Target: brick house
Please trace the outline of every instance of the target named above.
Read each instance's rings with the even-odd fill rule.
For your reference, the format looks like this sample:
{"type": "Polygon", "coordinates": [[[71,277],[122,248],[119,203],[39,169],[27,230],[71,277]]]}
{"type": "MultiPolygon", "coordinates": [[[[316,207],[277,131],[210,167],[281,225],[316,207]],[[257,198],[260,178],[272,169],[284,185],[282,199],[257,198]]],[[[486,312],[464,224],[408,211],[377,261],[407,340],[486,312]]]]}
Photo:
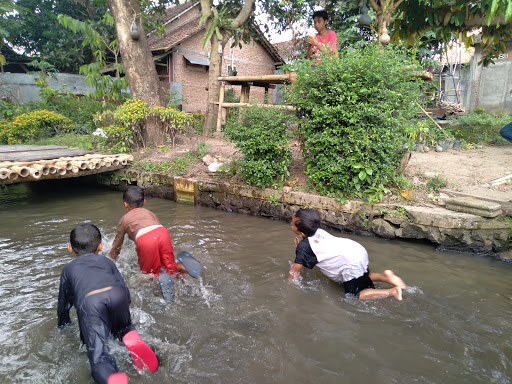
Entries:
{"type": "MultiPolygon", "coordinates": [[[[167,9],[164,20],[166,33],[160,36],[150,34],[148,38],[150,48],[154,57],[160,80],[164,89],[171,91],[171,96],[183,99],[182,107],[185,112],[207,113],[207,94],[209,62],[209,51],[204,49],[201,40],[204,36],[204,25],[199,27],[201,12],[199,2],[188,2],[167,9]]],[[[264,75],[275,74],[278,66],[283,64],[283,60],[275,48],[262,33],[248,44],[242,43],[242,48],[236,47],[231,49],[229,41],[224,47],[221,77],[228,75],[228,69],[234,66],[238,75],[264,75]]],[[[257,102],[263,100],[264,90],[255,88],[251,93],[251,101],[257,102]]],[[[240,87],[235,86],[235,92],[240,95],[240,87]]]]}

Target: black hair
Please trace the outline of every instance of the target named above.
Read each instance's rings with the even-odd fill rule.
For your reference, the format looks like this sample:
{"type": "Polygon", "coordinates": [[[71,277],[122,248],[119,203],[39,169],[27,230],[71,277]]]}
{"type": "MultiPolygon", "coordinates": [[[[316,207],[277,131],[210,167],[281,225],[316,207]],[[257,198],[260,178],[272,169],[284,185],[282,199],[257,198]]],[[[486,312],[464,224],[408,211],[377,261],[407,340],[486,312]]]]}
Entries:
{"type": "Polygon", "coordinates": [[[130,186],[124,191],[123,196],[123,201],[128,204],[131,208],[135,208],[142,207],[144,204],[144,193],[143,189],[137,186],[130,186]]]}
{"type": "Polygon", "coordinates": [[[321,223],[321,219],[319,214],[316,210],[312,209],[299,209],[294,215],[296,219],[295,221],[295,225],[300,232],[304,233],[307,237],[313,236],[319,227],[321,223]]]}
{"type": "Polygon", "coordinates": [[[101,234],[99,229],[93,224],[88,223],[77,226],[73,229],[70,234],[70,243],[73,251],[76,255],[80,255],[90,253],[95,253],[97,250],[101,242],[101,234]]]}
{"type": "Polygon", "coordinates": [[[312,19],[314,19],[316,17],[321,17],[323,20],[328,21],[329,21],[329,19],[327,11],[323,10],[318,10],[313,13],[312,19]]]}

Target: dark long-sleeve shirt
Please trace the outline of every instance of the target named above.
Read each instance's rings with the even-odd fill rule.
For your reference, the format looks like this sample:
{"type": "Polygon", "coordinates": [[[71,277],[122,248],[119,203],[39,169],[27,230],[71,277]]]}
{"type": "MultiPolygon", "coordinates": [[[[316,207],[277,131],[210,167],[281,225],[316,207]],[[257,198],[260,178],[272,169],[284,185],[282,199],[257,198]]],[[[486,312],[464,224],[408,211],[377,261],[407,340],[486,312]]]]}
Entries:
{"type": "Polygon", "coordinates": [[[89,292],[111,286],[119,286],[124,288],[130,301],[130,293],[123,279],[114,262],[103,255],[91,253],[81,255],[67,264],[63,269],[61,274],[59,290],[57,314],[59,327],[70,323],[69,312],[73,304],[78,311],[82,302],[89,292]]]}

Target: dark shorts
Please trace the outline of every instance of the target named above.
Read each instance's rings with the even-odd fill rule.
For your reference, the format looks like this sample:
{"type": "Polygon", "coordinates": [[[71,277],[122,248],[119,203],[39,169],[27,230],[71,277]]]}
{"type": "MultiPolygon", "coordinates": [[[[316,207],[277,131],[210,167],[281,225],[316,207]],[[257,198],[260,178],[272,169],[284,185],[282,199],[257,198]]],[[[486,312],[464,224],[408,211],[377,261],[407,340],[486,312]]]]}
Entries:
{"type": "Polygon", "coordinates": [[[121,340],[124,335],[134,329],[131,321],[131,317],[129,308],[130,302],[126,289],[118,286],[114,286],[109,290],[91,295],[85,298],[78,309],[78,317],[80,332],[82,340],[87,345],[87,351],[93,377],[97,383],[106,384],[110,375],[119,371],[115,360],[110,354],[107,342],[111,334],[115,337],[121,340]]]}
{"type": "Polygon", "coordinates": [[[358,278],[353,279],[343,283],[344,288],[346,294],[351,294],[359,297],[360,292],[366,289],[375,289],[374,285],[372,281],[369,276],[369,271],[362,276],[358,278]]]}

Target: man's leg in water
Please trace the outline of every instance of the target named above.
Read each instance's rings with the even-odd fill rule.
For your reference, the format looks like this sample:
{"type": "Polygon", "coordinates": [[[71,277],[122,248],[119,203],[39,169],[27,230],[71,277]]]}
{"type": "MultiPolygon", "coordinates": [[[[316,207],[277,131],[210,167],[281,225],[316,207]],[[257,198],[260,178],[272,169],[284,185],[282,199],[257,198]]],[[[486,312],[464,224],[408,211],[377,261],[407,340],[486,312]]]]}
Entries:
{"type": "Polygon", "coordinates": [[[402,300],[402,288],[397,286],[387,289],[366,289],[360,292],[359,299],[364,300],[384,298],[388,297],[393,296],[399,300],[402,300]]]}
{"type": "Polygon", "coordinates": [[[378,281],[381,282],[385,282],[392,285],[396,287],[400,287],[400,288],[405,290],[406,286],[402,279],[396,275],[390,270],[385,270],[384,272],[380,273],[370,272],[369,275],[370,279],[374,282],[378,281]]]}

